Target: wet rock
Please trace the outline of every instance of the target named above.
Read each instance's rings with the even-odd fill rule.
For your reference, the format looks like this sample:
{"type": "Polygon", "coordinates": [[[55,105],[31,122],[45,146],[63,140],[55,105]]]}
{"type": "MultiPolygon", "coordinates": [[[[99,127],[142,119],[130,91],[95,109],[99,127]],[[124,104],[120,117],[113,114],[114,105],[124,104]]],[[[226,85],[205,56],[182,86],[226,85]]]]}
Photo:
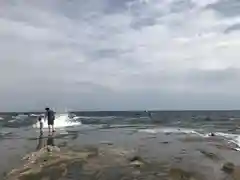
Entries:
{"type": "Polygon", "coordinates": [[[44,178],[52,179],[56,179],[56,180],[64,176],[67,172],[67,167],[73,163],[83,163],[88,157],[91,152],[76,152],[67,150],[65,151],[60,151],[59,147],[53,146],[47,146],[36,152],[32,153],[24,158],[24,160],[28,160],[27,161],[22,168],[12,170],[7,176],[7,179],[12,180],[26,180],[30,179],[41,180],[44,178]]]}
{"type": "Polygon", "coordinates": [[[186,149],[182,149],[180,153],[181,154],[186,154],[187,152],[187,150],[186,149]]]}
{"type": "Polygon", "coordinates": [[[197,180],[193,177],[193,173],[184,171],[184,170],[176,168],[172,168],[174,169],[170,169],[169,173],[169,177],[170,176],[172,180],[197,180]]]}
{"type": "Polygon", "coordinates": [[[236,166],[234,169],[233,178],[235,180],[239,180],[240,178],[240,166],[236,166]]]}
{"type": "Polygon", "coordinates": [[[215,144],[213,143],[212,145],[219,149],[224,150],[239,151],[236,149],[240,147],[239,146],[233,143],[223,144],[215,144]]]}
{"type": "Polygon", "coordinates": [[[155,136],[149,136],[151,137],[146,137],[146,139],[154,139],[158,137],[155,136]]]}
{"type": "Polygon", "coordinates": [[[109,141],[101,141],[100,144],[111,145],[113,145],[113,143],[109,141]]]}
{"type": "Polygon", "coordinates": [[[56,146],[47,146],[47,151],[50,152],[54,152],[52,153],[56,152],[60,152],[60,148],[56,146]]]}
{"type": "Polygon", "coordinates": [[[130,158],[129,159],[130,162],[137,161],[142,161],[142,158],[139,156],[134,156],[130,158]]]}
{"type": "Polygon", "coordinates": [[[129,164],[132,165],[135,167],[141,167],[145,164],[142,162],[137,160],[132,162],[129,164]]]}
{"type": "Polygon", "coordinates": [[[47,177],[45,177],[40,180],[51,180],[47,177]]]}
{"type": "Polygon", "coordinates": [[[234,171],[235,165],[233,163],[229,162],[225,163],[224,163],[222,167],[222,170],[227,173],[233,173],[234,171]]]}
{"type": "Polygon", "coordinates": [[[99,154],[99,148],[95,146],[88,146],[82,147],[78,147],[72,146],[74,147],[68,148],[72,151],[78,153],[78,152],[82,152],[89,153],[88,156],[88,158],[97,157],[99,154]]]}
{"type": "Polygon", "coordinates": [[[217,155],[211,152],[207,152],[206,150],[199,150],[201,153],[207,157],[212,160],[216,160],[216,161],[220,160],[220,157],[217,155]]]}
{"type": "Polygon", "coordinates": [[[63,143],[59,143],[58,146],[58,147],[62,148],[60,147],[66,147],[68,143],[66,142],[61,142],[63,143]]]}
{"type": "Polygon", "coordinates": [[[169,144],[169,142],[167,141],[165,141],[160,143],[164,144],[169,144]]]}
{"type": "Polygon", "coordinates": [[[179,140],[183,141],[181,142],[189,142],[187,143],[196,142],[203,142],[205,139],[202,137],[194,137],[188,136],[179,140]]]}
{"type": "Polygon", "coordinates": [[[183,158],[181,157],[175,157],[173,158],[175,162],[179,163],[182,162],[183,158]]]}
{"type": "Polygon", "coordinates": [[[129,159],[130,161],[130,165],[133,165],[135,167],[141,167],[145,164],[144,163],[143,159],[139,156],[135,156],[129,159]]]}

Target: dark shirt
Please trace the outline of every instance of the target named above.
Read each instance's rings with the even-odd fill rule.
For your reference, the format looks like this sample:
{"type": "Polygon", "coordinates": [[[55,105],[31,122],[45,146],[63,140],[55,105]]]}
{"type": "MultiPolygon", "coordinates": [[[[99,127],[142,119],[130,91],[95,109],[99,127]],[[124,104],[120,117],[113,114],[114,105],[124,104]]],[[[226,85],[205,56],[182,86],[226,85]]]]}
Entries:
{"type": "Polygon", "coordinates": [[[46,113],[46,116],[48,120],[54,120],[55,119],[55,115],[54,111],[50,110],[49,109],[46,113]]]}

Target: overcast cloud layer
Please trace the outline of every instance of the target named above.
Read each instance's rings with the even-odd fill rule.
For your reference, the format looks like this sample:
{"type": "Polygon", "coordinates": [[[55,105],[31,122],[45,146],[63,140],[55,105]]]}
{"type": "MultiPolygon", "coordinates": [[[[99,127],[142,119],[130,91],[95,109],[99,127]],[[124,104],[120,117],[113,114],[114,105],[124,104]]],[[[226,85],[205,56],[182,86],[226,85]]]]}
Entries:
{"type": "Polygon", "coordinates": [[[82,0],[9,0],[0,2],[0,110],[35,110],[42,109],[47,105],[59,109],[67,108],[82,110],[123,110],[146,109],[240,109],[240,0],[234,0],[82,0]]]}

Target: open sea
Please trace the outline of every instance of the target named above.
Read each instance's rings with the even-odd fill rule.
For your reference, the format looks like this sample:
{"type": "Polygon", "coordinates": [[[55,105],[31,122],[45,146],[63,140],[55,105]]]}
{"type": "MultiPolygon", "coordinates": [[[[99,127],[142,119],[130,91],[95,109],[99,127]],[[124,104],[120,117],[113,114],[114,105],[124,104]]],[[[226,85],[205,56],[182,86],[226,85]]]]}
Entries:
{"type": "MultiPolygon", "coordinates": [[[[135,125],[133,124],[159,125],[169,127],[182,127],[186,128],[201,131],[212,132],[231,132],[238,133],[236,128],[240,121],[240,111],[151,111],[151,116],[144,111],[102,111],[100,112],[73,112],[66,114],[62,113],[57,115],[55,123],[56,128],[60,128],[79,125],[83,124],[88,125],[135,125]],[[74,118],[69,118],[69,114],[74,118]]],[[[28,112],[22,113],[15,112],[11,113],[0,113],[0,126],[3,132],[5,128],[21,128],[25,127],[34,126],[37,122],[37,116],[43,113],[32,112],[28,112]]]]}

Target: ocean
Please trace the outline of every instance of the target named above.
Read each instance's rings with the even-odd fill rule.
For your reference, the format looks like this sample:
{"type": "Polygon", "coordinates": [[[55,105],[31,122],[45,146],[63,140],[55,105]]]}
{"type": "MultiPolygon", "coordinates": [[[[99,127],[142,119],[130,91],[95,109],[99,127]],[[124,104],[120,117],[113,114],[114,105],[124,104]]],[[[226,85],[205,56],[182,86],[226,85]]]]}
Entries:
{"type": "MultiPolygon", "coordinates": [[[[240,165],[240,158],[238,158],[240,147],[240,131],[239,127],[240,119],[240,111],[151,111],[151,116],[144,111],[106,111],[102,112],[83,112],[57,113],[55,123],[56,132],[55,141],[59,146],[80,146],[106,144],[113,144],[117,147],[123,147],[129,150],[136,149],[140,149],[141,155],[149,161],[159,159],[161,161],[167,162],[172,165],[172,157],[184,151],[190,151],[183,156],[187,159],[183,164],[189,167],[189,162],[194,163],[190,157],[194,156],[195,160],[201,160],[201,164],[219,169],[214,176],[222,177],[220,167],[224,161],[218,162],[209,162],[203,159],[202,155],[198,154],[199,148],[208,151],[220,153],[223,158],[240,165]],[[214,145],[215,150],[211,149],[214,145]]],[[[16,112],[12,113],[0,113],[0,157],[3,161],[0,161],[0,167],[1,178],[5,177],[10,170],[21,166],[23,157],[27,154],[35,151],[40,144],[39,127],[37,117],[42,113],[36,112],[16,112]]],[[[211,172],[206,172],[198,170],[206,176],[205,179],[212,179],[211,172]]],[[[48,138],[47,134],[48,132],[47,125],[45,122],[43,139],[48,138]]],[[[165,179],[169,178],[169,173],[163,172],[167,174],[165,179]]],[[[67,179],[79,179],[75,176],[67,179]]]]}
{"type": "MultiPolygon", "coordinates": [[[[65,127],[72,126],[80,124],[100,124],[113,124],[117,125],[128,124],[160,124],[164,126],[171,126],[191,128],[197,128],[208,131],[219,131],[217,130],[226,131],[230,131],[236,127],[240,121],[240,111],[151,111],[151,117],[144,111],[103,111],[99,112],[70,112],[74,115],[74,119],[69,119],[68,114],[60,113],[61,117],[57,117],[55,124],[56,127],[65,127]]],[[[37,123],[37,116],[43,113],[31,112],[26,112],[22,113],[14,112],[12,113],[0,113],[0,127],[3,128],[7,127],[16,128],[31,126],[37,123]]]]}

